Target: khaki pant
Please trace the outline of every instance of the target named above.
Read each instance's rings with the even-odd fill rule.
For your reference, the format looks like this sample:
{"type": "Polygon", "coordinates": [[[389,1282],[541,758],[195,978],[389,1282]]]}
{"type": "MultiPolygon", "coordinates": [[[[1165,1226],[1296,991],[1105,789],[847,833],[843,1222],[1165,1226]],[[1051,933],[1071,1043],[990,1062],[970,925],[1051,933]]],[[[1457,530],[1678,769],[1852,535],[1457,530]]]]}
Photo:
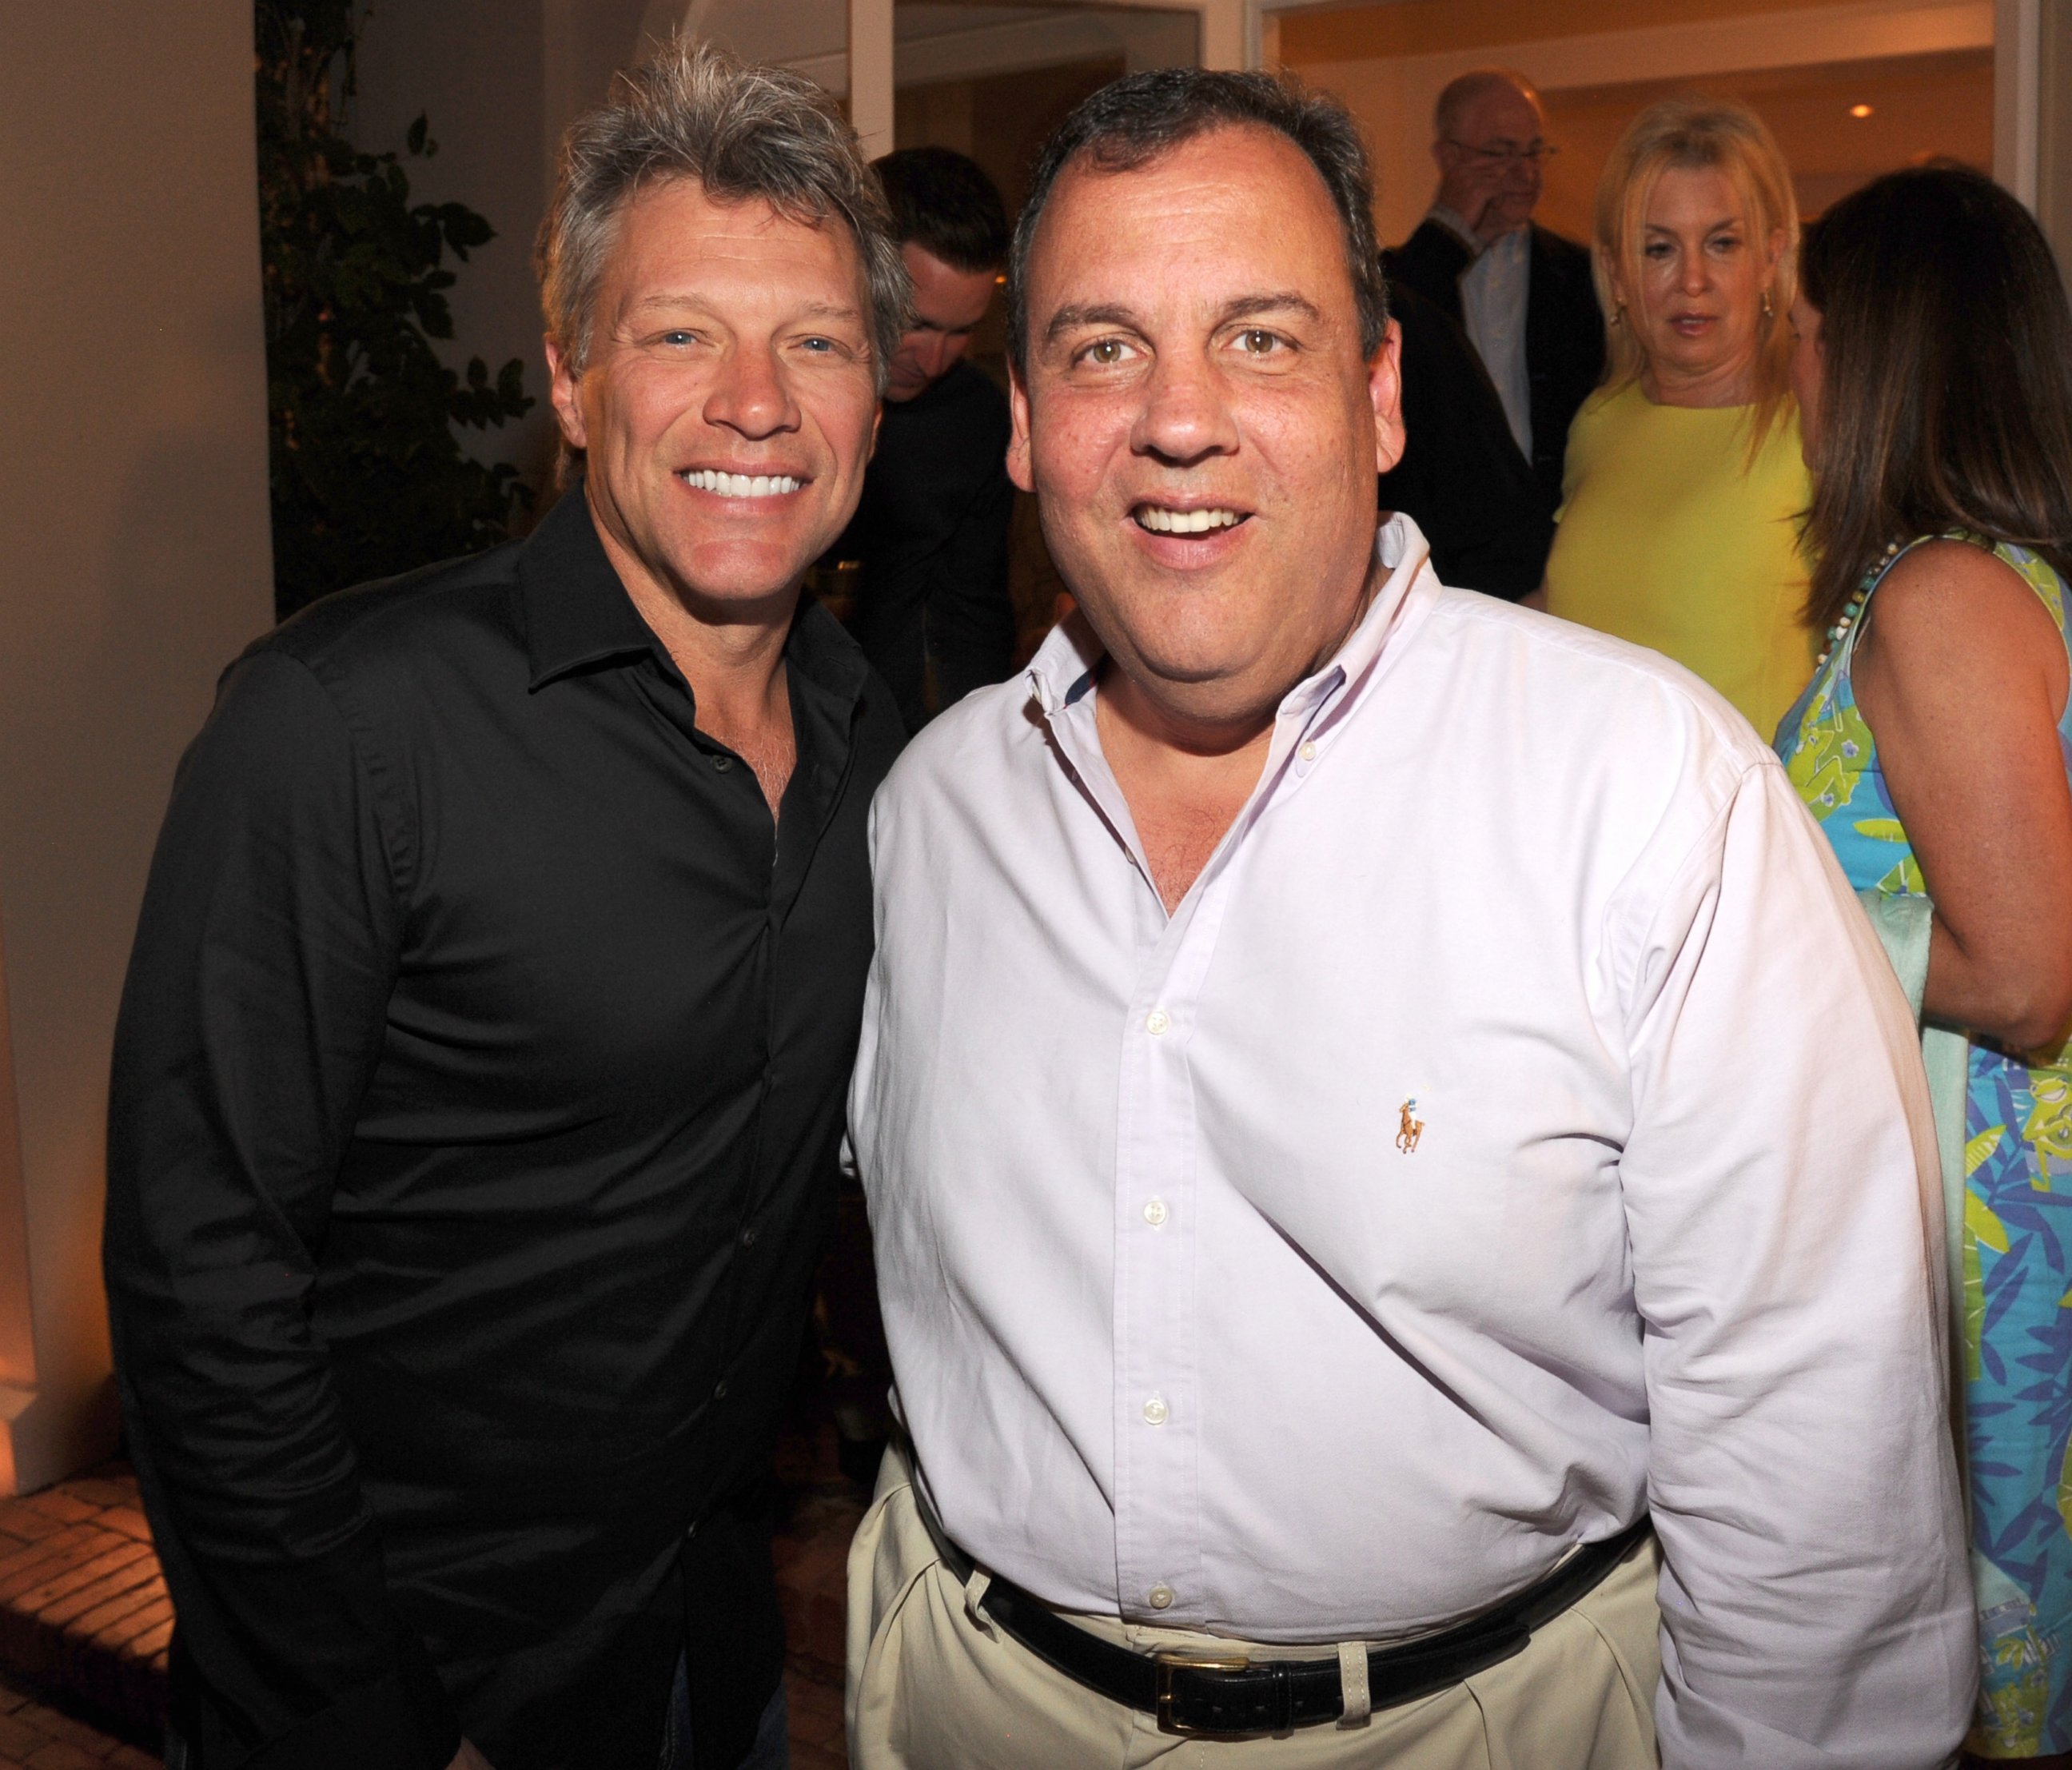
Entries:
{"type": "MultiPolygon", "coordinates": [[[[855,1770],[1128,1770],[1156,1764],[1163,1770],[1655,1770],[1659,1763],[1651,1707],[1659,1675],[1656,1549],[1651,1537],[1589,1595],[1535,1633],[1527,1650],[1433,1697],[1379,1712],[1359,1727],[1322,1723],[1270,1738],[1233,1741],[1186,1739],[1159,1733],[1154,1719],[1109,1701],[1053,1669],[968,1606],[964,1589],[941,1564],[915,1508],[909,1467],[895,1451],[886,1457],[874,1502],[855,1537],[848,1562],[847,1731],[855,1770]]],[[[1073,1618],[1107,1638],[1141,1649],[1245,1646],[1189,1631],[1125,1625],[1113,1619],[1073,1618]]],[[[1327,1658],[1330,1649],[1255,1649],[1257,1657],[1327,1658]]]]}

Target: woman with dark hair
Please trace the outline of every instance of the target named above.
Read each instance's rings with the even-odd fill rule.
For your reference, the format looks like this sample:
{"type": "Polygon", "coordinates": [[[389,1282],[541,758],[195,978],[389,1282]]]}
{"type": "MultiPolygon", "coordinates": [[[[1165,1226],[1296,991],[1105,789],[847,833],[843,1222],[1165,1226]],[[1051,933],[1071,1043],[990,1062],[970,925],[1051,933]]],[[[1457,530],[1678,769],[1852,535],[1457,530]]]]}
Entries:
{"type": "Polygon", "coordinates": [[[1810,235],[1803,253],[1793,370],[1815,488],[1807,537],[1817,555],[1807,612],[1827,640],[1813,681],[1777,733],[1779,755],[1884,933],[1926,1023],[1930,1072],[1951,1078],[1936,1101],[1952,1225],[1952,1303],[1959,1320],[1983,1684],[1969,1751],[1992,1762],[2072,1766],[2072,718],[2067,712],[2072,539],[2072,314],[2044,236],[2021,205],[1980,174],[1934,166],[1886,176],[1840,203],[1810,235]]]}

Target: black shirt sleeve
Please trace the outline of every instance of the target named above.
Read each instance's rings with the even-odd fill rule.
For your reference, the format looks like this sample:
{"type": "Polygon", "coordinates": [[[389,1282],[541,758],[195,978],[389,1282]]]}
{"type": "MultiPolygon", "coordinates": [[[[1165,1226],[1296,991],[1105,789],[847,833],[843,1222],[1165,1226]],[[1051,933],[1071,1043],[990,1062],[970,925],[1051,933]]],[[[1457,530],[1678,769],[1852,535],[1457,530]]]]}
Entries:
{"type": "Polygon", "coordinates": [[[278,650],[257,650],[228,673],[215,712],[183,763],[154,862],[118,1021],[112,1081],[105,1262],[124,1418],[175,1603],[190,1700],[175,1712],[205,1770],[440,1770],[458,1747],[460,1731],[421,1642],[397,1620],[323,1345],[311,1330],[310,1297],[336,1177],[360,1101],[380,1052],[401,942],[395,821],[376,805],[377,783],[329,694],[306,665],[278,650]]]}
{"type": "MultiPolygon", "coordinates": [[[[925,616],[927,652],[935,665],[938,706],[945,708],[975,689],[1003,681],[1010,672],[1015,636],[1013,607],[1008,592],[1009,536],[1013,489],[1001,466],[978,489],[931,566],[925,616]]],[[[996,453],[1005,455],[1005,438],[996,453]]]]}

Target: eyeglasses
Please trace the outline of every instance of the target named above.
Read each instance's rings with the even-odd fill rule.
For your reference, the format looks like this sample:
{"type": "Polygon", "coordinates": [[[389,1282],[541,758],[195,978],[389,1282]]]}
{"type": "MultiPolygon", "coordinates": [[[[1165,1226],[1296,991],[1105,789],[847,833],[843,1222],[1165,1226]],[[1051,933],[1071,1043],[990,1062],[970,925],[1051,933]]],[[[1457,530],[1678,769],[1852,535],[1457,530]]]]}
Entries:
{"type": "Polygon", "coordinates": [[[1537,167],[1557,154],[1560,150],[1556,145],[1539,141],[1522,148],[1510,146],[1477,146],[1449,138],[1448,144],[1484,163],[1496,164],[1528,163],[1537,167]]]}

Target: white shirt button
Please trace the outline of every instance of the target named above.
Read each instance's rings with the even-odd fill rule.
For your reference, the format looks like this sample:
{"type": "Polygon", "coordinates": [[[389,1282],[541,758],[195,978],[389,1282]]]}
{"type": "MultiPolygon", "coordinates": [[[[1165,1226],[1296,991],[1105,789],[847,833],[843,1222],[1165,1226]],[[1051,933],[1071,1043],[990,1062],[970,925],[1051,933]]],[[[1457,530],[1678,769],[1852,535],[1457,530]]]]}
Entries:
{"type": "Polygon", "coordinates": [[[1161,1036],[1169,1030],[1171,1024],[1170,1018],[1163,1008],[1155,1008],[1148,1014],[1145,1024],[1147,1032],[1153,1037],[1161,1036]]]}
{"type": "Polygon", "coordinates": [[[1155,1610],[1162,1611],[1170,1607],[1174,1599],[1174,1594],[1168,1586],[1161,1583],[1152,1587],[1147,1595],[1148,1603],[1155,1610]]]}
{"type": "Polygon", "coordinates": [[[1161,1200],[1153,1199],[1144,1205],[1142,1214],[1145,1220],[1153,1228],[1162,1226],[1167,1220],[1169,1214],[1168,1208],[1161,1200]]]}
{"type": "Polygon", "coordinates": [[[1298,753],[1301,760],[1306,762],[1314,761],[1318,752],[1318,745],[1313,741],[1305,741],[1300,747],[1298,753]]]}
{"type": "Polygon", "coordinates": [[[1142,1409],[1142,1415],[1146,1422],[1155,1426],[1166,1423],[1170,1414],[1167,1404],[1160,1397],[1154,1396],[1145,1403],[1142,1409]]]}

